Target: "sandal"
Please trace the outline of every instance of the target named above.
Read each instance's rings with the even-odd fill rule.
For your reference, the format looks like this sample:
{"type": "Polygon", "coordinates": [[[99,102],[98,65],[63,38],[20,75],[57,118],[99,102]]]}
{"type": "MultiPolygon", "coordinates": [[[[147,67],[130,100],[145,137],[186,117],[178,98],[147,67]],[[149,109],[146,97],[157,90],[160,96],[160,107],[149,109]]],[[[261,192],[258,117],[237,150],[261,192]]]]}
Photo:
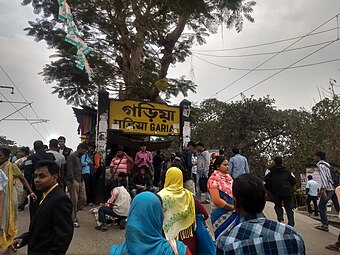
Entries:
{"type": "Polygon", "coordinates": [[[325,248],[331,250],[340,252],[338,251],[340,251],[339,246],[338,246],[334,244],[330,244],[330,245],[325,246],[325,248]]]}
{"type": "Polygon", "coordinates": [[[95,229],[101,231],[102,232],[106,232],[108,230],[107,226],[96,226],[95,229]]]}
{"type": "Polygon", "coordinates": [[[325,226],[320,225],[319,226],[315,226],[316,229],[321,230],[327,232],[329,232],[329,229],[324,227],[325,226]]]}
{"type": "Polygon", "coordinates": [[[73,227],[75,228],[79,228],[80,226],[78,222],[73,222],[73,227]]]}

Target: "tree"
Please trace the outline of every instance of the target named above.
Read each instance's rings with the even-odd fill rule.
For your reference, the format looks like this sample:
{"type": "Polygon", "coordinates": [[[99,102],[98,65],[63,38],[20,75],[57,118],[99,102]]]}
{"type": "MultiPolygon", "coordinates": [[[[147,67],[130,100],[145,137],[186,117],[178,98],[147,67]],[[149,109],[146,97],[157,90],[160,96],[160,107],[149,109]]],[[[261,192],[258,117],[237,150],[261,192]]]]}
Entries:
{"type": "Polygon", "coordinates": [[[9,139],[8,140],[6,136],[4,136],[0,135],[0,148],[5,148],[9,149],[12,153],[13,154],[15,154],[19,149],[19,148],[16,143],[15,141],[9,139]]]}
{"type": "Polygon", "coordinates": [[[340,165],[339,152],[340,154],[340,97],[334,94],[333,98],[325,98],[313,106],[312,110],[311,115],[308,122],[304,125],[299,137],[300,145],[300,149],[310,158],[315,152],[320,150],[325,152],[327,156],[327,160],[333,164],[340,165]]]}
{"type": "Polygon", "coordinates": [[[263,178],[264,171],[267,169],[269,161],[277,154],[283,155],[288,166],[292,166],[298,173],[303,171],[306,160],[297,161],[292,158],[300,145],[297,141],[303,125],[308,121],[308,113],[303,111],[289,110],[284,111],[276,109],[274,100],[268,97],[257,99],[252,97],[237,102],[227,103],[221,102],[215,99],[209,99],[201,103],[199,117],[195,124],[193,132],[193,139],[202,141],[208,148],[225,148],[228,156],[230,156],[231,148],[237,146],[248,159],[252,172],[263,178]]]}
{"type": "MultiPolygon", "coordinates": [[[[101,88],[105,88],[112,93],[119,93],[120,98],[125,98],[159,100],[160,91],[153,86],[156,81],[167,77],[169,66],[184,61],[191,54],[190,49],[194,43],[204,44],[206,36],[212,33],[216,33],[218,25],[224,24],[229,28],[235,27],[238,32],[242,30],[244,18],[251,22],[255,21],[250,15],[256,3],[254,1],[244,2],[244,0],[144,0],[93,0],[89,1],[77,0],[70,2],[75,22],[85,42],[92,47],[93,51],[88,60],[95,72],[94,78],[91,82],[87,79],[86,75],[75,67],[75,58],[76,48],[64,41],[66,34],[58,18],[58,0],[23,0],[22,5],[32,4],[35,13],[40,14],[40,18],[29,22],[28,35],[34,36],[36,41],[45,40],[50,48],[56,49],[55,60],[45,66],[42,73],[48,83],[57,82],[52,93],[57,93],[59,98],[65,98],[68,103],[79,104],[93,102],[94,92],[101,88]]],[[[188,91],[195,92],[196,85],[184,77],[168,79],[169,87],[164,94],[166,98],[179,93],[186,95],[188,91]]]]}

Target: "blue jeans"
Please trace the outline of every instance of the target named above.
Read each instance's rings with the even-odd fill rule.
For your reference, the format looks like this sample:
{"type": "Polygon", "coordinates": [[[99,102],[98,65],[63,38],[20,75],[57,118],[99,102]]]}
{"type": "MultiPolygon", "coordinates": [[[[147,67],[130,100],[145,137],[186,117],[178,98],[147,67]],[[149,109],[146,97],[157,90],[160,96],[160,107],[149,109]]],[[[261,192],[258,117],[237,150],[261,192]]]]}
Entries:
{"type": "Polygon", "coordinates": [[[336,211],[339,212],[339,204],[337,200],[337,197],[334,190],[330,190],[332,191],[325,191],[327,196],[321,195],[319,203],[319,210],[322,226],[328,229],[328,225],[327,212],[327,204],[330,199],[332,200],[336,211]]]}

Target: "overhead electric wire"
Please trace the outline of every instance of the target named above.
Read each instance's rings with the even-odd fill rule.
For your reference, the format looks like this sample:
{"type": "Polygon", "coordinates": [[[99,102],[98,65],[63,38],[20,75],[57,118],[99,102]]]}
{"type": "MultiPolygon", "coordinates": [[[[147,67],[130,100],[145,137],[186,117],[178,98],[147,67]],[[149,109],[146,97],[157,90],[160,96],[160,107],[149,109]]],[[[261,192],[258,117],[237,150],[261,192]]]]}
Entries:
{"type": "MultiPolygon", "coordinates": [[[[306,37],[307,36],[315,35],[328,32],[335,30],[339,31],[339,26],[337,26],[337,27],[321,31],[301,36],[294,37],[280,40],[269,42],[258,44],[246,46],[232,48],[220,49],[201,49],[191,50],[194,52],[199,52],[197,51],[204,52],[210,52],[227,51],[231,51],[243,49],[254,48],[268,45],[280,43],[289,41],[297,39],[306,37]]],[[[340,14],[336,14],[332,19],[336,17],[340,14]]],[[[330,21],[329,19],[325,24],[330,21]]]]}
{"type": "Polygon", "coordinates": [[[23,104],[29,104],[27,102],[15,101],[8,101],[0,100],[0,103],[8,103],[23,104]]]}
{"type": "MultiPolygon", "coordinates": [[[[194,52],[193,55],[198,55],[211,57],[222,58],[234,58],[249,57],[265,55],[272,55],[280,52],[276,51],[272,51],[274,52],[264,52],[247,54],[235,55],[217,55],[202,53],[198,52],[194,52]]],[[[319,46],[328,43],[332,41],[324,41],[326,42],[322,42],[314,44],[307,45],[290,49],[288,49],[282,52],[287,52],[304,49],[312,47],[319,46]]]]}
{"type": "MultiPolygon", "coordinates": [[[[324,22],[302,37],[300,37],[294,42],[289,45],[282,50],[263,62],[255,67],[255,68],[249,71],[226,86],[215,93],[211,96],[208,98],[211,98],[217,95],[234,84],[248,75],[271,60],[292,46],[311,34],[318,29],[326,24],[339,15],[339,13],[336,15],[324,22]]],[[[330,44],[326,44],[327,47],[330,44]]],[[[331,41],[330,45],[332,43],[331,41]]],[[[324,48],[323,46],[322,48],[324,48]]]]}
{"type": "MultiPolygon", "coordinates": [[[[43,140],[45,140],[44,136],[41,134],[37,128],[33,126],[33,124],[29,121],[28,120],[17,108],[13,103],[10,103],[15,110],[29,123],[32,127],[40,136],[43,140]]],[[[9,101],[4,94],[0,91],[0,95],[2,95],[5,99],[5,100],[9,101]]],[[[1,119],[0,121],[1,123],[1,119]]]]}
{"type": "Polygon", "coordinates": [[[9,117],[13,115],[23,109],[30,105],[31,104],[27,104],[23,106],[18,109],[15,110],[17,111],[15,111],[10,114],[9,114],[1,119],[0,118],[0,122],[7,119],[9,117]]]}
{"type": "MultiPolygon", "coordinates": [[[[6,76],[9,79],[12,84],[18,91],[22,97],[23,97],[27,104],[29,104],[30,107],[34,113],[36,117],[36,118],[40,119],[40,118],[37,113],[34,109],[31,102],[30,104],[27,99],[17,86],[9,75],[4,69],[0,63],[0,68],[6,76]]],[[[43,124],[41,124],[41,125],[46,133],[48,137],[49,136],[50,136],[47,130],[43,124]]]]}
{"type": "MultiPolygon", "coordinates": [[[[340,58],[336,58],[336,59],[327,60],[313,63],[296,66],[295,66],[288,68],[284,67],[274,68],[264,68],[253,70],[255,71],[273,71],[285,69],[294,69],[301,68],[318,65],[327,63],[339,61],[340,59],[340,58]]],[[[217,67],[224,68],[229,70],[240,71],[249,71],[253,69],[250,68],[241,68],[224,66],[216,63],[214,63],[199,57],[194,54],[193,55],[193,56],[207,63],[217,67]]]]}
{"type": "Polygon", "coordinates": [[[280,73],[284,71],[294,65],[298,63],[312,55],[323,49],[327,47],[333,43],[337,41],[339,41],[339,39],[336,39],[328,44],[310,53],[304,57],[294,62],[285,68],[273,74],[251,86],[241,92],[230,98],[225,101],[226,102],[227,102],[237,97],[238,96],[243,94],[253,88],[259,85],[275,76],[280,73]]]}

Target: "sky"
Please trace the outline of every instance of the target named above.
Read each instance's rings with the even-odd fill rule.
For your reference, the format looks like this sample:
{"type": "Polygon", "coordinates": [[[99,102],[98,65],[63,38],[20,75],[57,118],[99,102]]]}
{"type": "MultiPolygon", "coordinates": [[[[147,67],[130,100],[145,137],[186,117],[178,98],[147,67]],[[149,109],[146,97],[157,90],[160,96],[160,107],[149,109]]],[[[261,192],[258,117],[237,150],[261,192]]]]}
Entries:
{"type": "MultiPolygon", "coordinates": [[[[238,33],[233,29],[219,28],[219,32],[207,38],[207,42],[204,46],[194,45],[193,55],[184,62],[171,67],[168,77],[176,78],[185,75],[187,79],[192,79],[198,86],[196,94],[190,93],[187,99],[197,104],[206,99],[214,97],[222,101],[229,102],[241,99],[240,93],[247,97],[253,96],[257,98],[267,96],[275,99],[275,105],[280,109],[297,109],[304,108],[308,110],[329,92],[329,79],[337,80],[335,92],[340,94],[340,60],[314,65],[321,62],[330,61],[340,58],[340,40],[335,41],[339,36],[340,31],[335,28],[340,26],[340,15],[338,23],[335,17],[340,11],[340,0],[300,0],[296,1],[286,0],[277,1],[269,0],[258,0],[253,13],[255,23],[245,22],[242,32],[238,33]],[[243,49],[234,49],[250,46],[254,46],[282,40],[284,42],[243,49]],[[303,67],[283,69],[292,66],[305,66],[303,67]],[[252,70],[256,68],[261,69],[276,69],[274,70],[252,70]],[[241,57],[240,55],[255,55],[248,57],[241,57]],[[290,37],[297,39],[287,41],[290,37]],[[313,31],[316,35],[308,35],[313,31]],[[281,52],[285,49],[292,50],[281,52]]],[[[80,140],[76,130],[78,126],[71,105],[67,105],[65,99],[59,99],[56,94],[51,94],[53,84],[46,84],[39,72],[52,60],[48,57],[54,53],[42,42],[36,43],[32,37],[28,37],[23,29],[28,26],[28,21],[36,18],[31,6],[21,6],[19,0],[0,0],[0,64],[18,88],[12,96],[10,90],[0,88],[0,99],[21,102],[32,102],[33,109],[29,106],[20,111],[26,119],[47,119],[48,123],[31,125],[26,121],[0,121],[0,135],[4,135],[9,139],[16,141],[20,145],[27,145],[31,147],[34,141],[40,139],[46,143],[51,139],[62,135],[66,137],[68,146],[75,148],[80,140]]],[[[16,110],[8,103],[0,103],[0,120],[16,110]]],[[[13,86],[6,74],[0,69],[0,86],[13,86]]],[[[176,105],[184,98],[180,96],[171,100],[176,105]]],[[[9,117],[15,119],[23,118],[18,112],[9,117]]],[[[25,104],[13,104],[18,109],[25,104]]]]}

